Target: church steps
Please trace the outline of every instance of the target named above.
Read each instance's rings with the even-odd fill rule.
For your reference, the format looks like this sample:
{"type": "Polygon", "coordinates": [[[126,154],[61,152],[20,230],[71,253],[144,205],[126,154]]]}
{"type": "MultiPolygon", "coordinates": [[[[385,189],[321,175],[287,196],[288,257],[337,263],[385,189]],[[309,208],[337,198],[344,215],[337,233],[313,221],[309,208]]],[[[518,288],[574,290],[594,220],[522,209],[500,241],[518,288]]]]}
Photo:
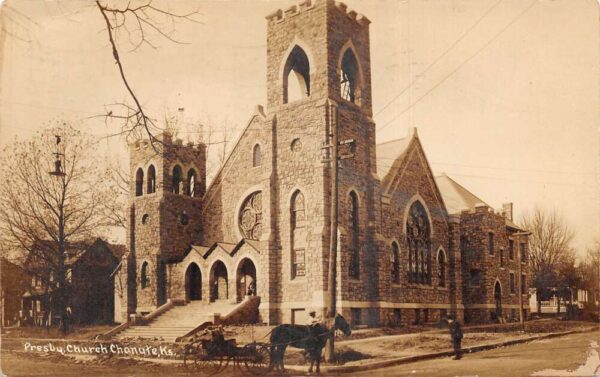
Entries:
{"type": "Polygon", "coordinates": [[[166,341],[174,341],[183,336],[188,336],[210,324],[214,321],[215,316],[218,312],[220,318],[228,318],[232,313],[236,313],[242,308],[246,307],[254,300],[247,300],[238,304],[234,304],[223,302],[212,303],[208,304],[203,302],[192,302],[185,305],[173,306],[156,316],[146,324],[140,325],[133,325],[113,335],[118,339],[136,338],[155,339],[160,339],[166,341]]]}

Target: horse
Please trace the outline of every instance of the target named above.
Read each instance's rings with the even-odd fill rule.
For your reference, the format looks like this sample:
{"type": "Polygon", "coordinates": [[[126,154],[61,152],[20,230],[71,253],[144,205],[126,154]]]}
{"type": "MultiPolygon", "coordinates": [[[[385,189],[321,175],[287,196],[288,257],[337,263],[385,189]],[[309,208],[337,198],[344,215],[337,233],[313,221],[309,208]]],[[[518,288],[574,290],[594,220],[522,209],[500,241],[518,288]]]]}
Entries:
{"type": "Polygon", "coordinates": [[[333,326],[329,328],[320,323],[311,326],[303,325],[283,324],[275,327],[272,331],[270,336],[271,352],[271,363],[270,368],[284,370],[284,357],[287,346],[290,346],[306,350],[311,362],[309,373],[312,373],[313,367],[316,361],[316,372],[320,374],[320,365],[322,349],[324,348],[328,339],[334,336],[336,330],[342,331],[345,336],[349,336],[351,332],[350,326],[341,314],[336,314],[333,322],[333,326]]]}

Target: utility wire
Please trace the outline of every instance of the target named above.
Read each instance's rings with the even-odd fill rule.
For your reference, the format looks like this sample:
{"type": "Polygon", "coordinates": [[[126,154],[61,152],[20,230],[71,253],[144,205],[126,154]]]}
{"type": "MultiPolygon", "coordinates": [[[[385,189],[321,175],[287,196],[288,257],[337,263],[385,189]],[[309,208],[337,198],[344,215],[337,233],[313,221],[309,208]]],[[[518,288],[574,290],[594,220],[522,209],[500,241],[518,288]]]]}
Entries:
{"type": "Polygon", "coordinates": [[[405,113],[435,90],[464,66],[485,49],[519,19],[537,4],[538,0],[534,0],[531,4],[521,12],[487,42],[480,48],[471,55],[441,80],[421,96],[415,101],[393,117],[381,127],[377,128],[377,131],[381,131],[391,124],[392,122],[405,113]]]}
{"type": "MultiPolygon", "coordinates": [[[[586,172],[550,170],[525,169],[513,168],[507,168],[497,167],[478,165],[473,165],[443,162],[429,161],[432,165],[444,165],[471,168],[487,169],[496,170],[510,171],[527,172],[544,173],[553,174],[565,174],[588,175],[596,175],[599,173],[593,172],[586,172]]],[[[398,158],[378,157],[377,160],[395,161],[398,158]]]]}
{"type": "Polygon", "coordinates": [[[373,115],[375,116],[379,114],[385,110],[415,84],[418,79],[426,73],[436,64],[442,59],[453,49],[474,29],[504,0],[499,0],[494,4],[469,28],[454,42],[440,55],[436,58],[419,74],[402,90],[373,115]]]}
{"type": "MultiPolygon", "coordinates": [[[[597,188],[598,184],[582,184],[562,182],[545,181],[522,179],[516,178],[487,176],[471,174],[466,174],[454,173],[446,173],[450,176],[457,176],[473,178],[482,179],[500,180],[507,181],[525,182],[543,184],[560,185],[564,186],[585,187],[590,187],[597,188]]],[[[392,169],[393,165],[382,164],[378,164],[377,167],[382,167],[392,169]]]]}

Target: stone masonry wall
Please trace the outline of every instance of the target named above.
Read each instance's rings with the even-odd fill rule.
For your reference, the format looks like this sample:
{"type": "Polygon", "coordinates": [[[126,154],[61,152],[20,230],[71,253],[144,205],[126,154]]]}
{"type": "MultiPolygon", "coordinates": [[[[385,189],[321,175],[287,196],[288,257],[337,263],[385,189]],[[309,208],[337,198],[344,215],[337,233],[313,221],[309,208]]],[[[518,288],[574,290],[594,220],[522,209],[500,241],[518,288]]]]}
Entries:
{"type": "MultiPolygon", "coordinates": [[[[473,322],[483,322],[492,320],[496,305],[494,294],[495,283],[499,281],[501,288],[501,296],[502,316],[506,318],[513,317],[516,310],[518,316],[520,277],[519,262],[519,245],[523,238],[507,227],[505,218],[485,205],[481,205],[472,211],[463,211],[461,215],[461,246],[463,258],[463,296],[466,309],[466,320],[473,322]],[[478,285],[472,279],[472,270],[479,270],[481,278],[478,285]],[[488,246],[488,236],[491,232],[494,236],[494,246],[492,252],[488,246]],[[509,255],[509,239],[514,240],[514,252],[512,260],[509,255]],[[514,286],[514,293],[510,289],[510,273],[515,275],[514,286]]],[[[523,273],[527,275],[526,264],[523,264],[523,273]]],[[[528,303],[527,293],[523,300],[528,303]]]]}
{"type": "Polygon", "coordinates": [[[200,195],[204,192],[206,158],[204,145],[194,146],[184,146],[180,140],[173,141],[171,136],[166,133],[158,136],[158,140],[153,145],[146,141],[138,141],[130,145],[130,163],[131,185],[130,190],[131,212],[128,239],[128,247],[134,259],[131,267],[134,273],[131,279],[136,285],[135,304],[136,312],[148,312],[167,301],[166,261],[181,257],[187,248],[199,235],[201,229],[200,216],[200,195]],[[179,194],[173,193],[172,182],[172,172],[175,165],[182,167],[182,188],[179,194]],[[190,196],[184,180],[191,168],[196,172],[195,195],[190,196]],[[136,172],[140,169],[144,170],[143,194],[136,197],[136,172]],[[150,166],[155,167],[155,193],[148,192],[148,179],[150,166]],[[144,262],[148,263],[147,275],[148,283],[146,287],[141,286],[141,270],[144,262]]]}
{"type": "MultiPolygon", "coordinates": [[[[430,320],[439,318],[440,309],[450,314],[460,304],[455,297],[455,283],[451,279],[455,274],[459,258],[452,254],[456,251],[451,247],[449,233],[449,220],[417,138],[415,137],[408,148],[403,164],[398,167],[398,174],[391,183],[388,193],[383,197],[381,221],[381,233],[385,240],[386,261],[391,261],[392,242],[397,242],[400,250],[400,284],[393,283],[391,279],[392,263],[383,263],[379,273],[382,299],[401,310],[401,323],[411,323],[415,321],[417,309],[424,311],[421,317],[423,321],[426,313],[430,320]],[[410,207],[418,199],[426,209],[430,217],[431,241],[430,249],[431,273],[431,285],[410,283],[408,279],[408,250],[406,230],[406,215],[410,207]],[[438,252],[444,252],[446,261],[446,280],[443,287],[438,280],[439,266],[437,262],[438,252]]],[[[393,309],[389,309],[388,316],[393,309]]]]}

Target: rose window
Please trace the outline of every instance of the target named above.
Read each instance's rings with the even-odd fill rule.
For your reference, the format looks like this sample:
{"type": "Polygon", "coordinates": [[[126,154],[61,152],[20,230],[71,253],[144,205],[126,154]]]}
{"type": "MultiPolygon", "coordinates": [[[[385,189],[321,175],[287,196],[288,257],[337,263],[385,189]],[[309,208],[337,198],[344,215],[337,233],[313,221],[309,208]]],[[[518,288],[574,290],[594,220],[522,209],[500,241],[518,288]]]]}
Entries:
{"type": "Polygon", "coordinates": [[[239,223],[240,231],[245,239],[259,240],[262,233],[262,194],[259,190],[246,198],[241,208],[239,216],[239,223]]]}

